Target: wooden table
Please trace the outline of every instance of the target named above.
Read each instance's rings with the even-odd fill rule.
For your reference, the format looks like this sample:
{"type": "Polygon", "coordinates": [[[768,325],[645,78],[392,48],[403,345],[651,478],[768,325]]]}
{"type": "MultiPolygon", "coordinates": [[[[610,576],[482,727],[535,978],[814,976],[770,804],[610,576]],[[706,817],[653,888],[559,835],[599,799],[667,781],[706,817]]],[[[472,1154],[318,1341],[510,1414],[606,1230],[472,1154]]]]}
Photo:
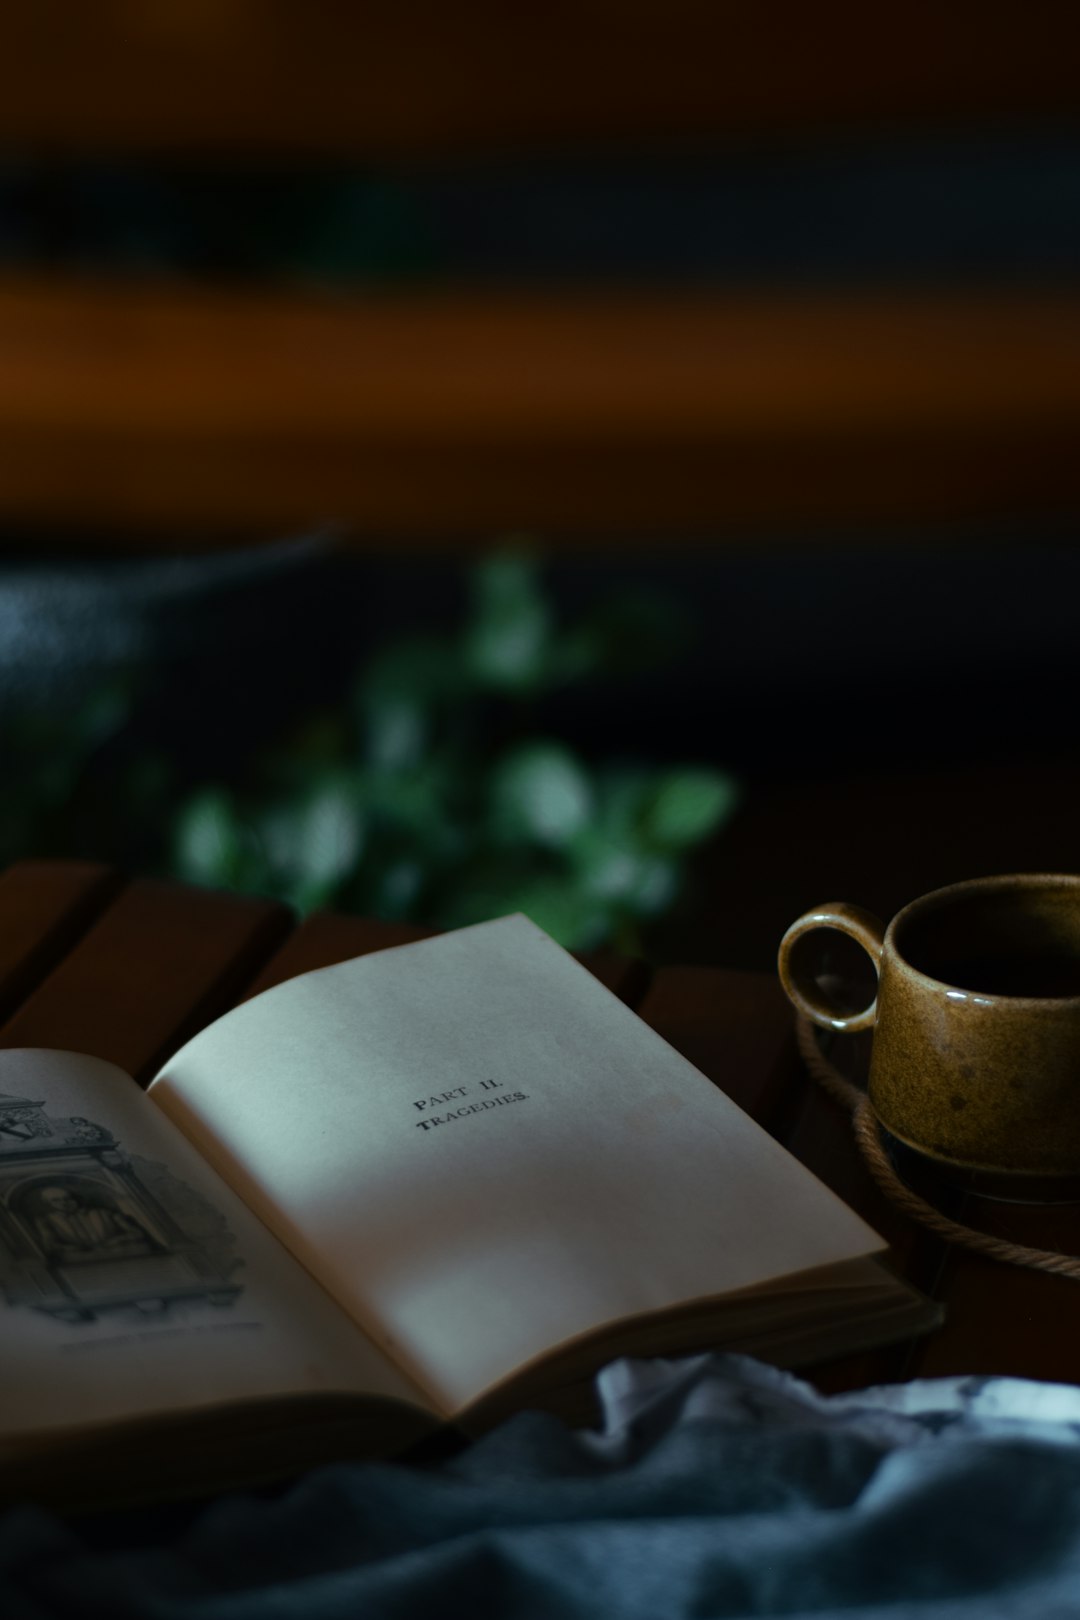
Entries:
{"type": "MultiPolygon", "coordinates": [[[[99,864],[24,861],[0,876],[0,1045],[67,1048],[114,1061],[144,1084],[178,1045],[239,1000],[299,973],[424,935],[422,928],[323,914],[299,924],[278,904],[149,880],[129,881],[99,864]]],[[[832,1362],[812,1374],[821,1388],[835,1391],[903,1377],[998,1373],[1080,1382],[1080,1285],[946,1249],[899,1214],[875,1188],[855,1149],[846,1115],[807,1078],[797,1055],[788,1005],[771,975],[700,966],[657,969],[611,955],[597,955],[587,964],[652,1026],[721,1086],[887,1238],[907,1275],[946,1303],[946,1325],[924,1341],[832,1362]]],[[[962,1218],[1021,1241],[1080,1253],[1080,1206],[1014,1206],[968,1198],[962,1218]]]]}

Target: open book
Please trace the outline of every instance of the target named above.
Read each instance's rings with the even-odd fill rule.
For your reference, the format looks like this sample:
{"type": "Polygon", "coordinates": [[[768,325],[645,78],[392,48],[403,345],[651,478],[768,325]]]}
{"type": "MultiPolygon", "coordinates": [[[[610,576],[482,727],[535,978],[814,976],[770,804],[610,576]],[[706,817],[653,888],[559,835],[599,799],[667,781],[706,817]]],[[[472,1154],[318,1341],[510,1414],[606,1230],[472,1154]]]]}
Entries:
{"type": "Polygon", "coordinates": [[[0,1489],[65,1499],[181,1490],[281,1474],[328,1456],[391,1454],[442,1424],[478,1429],[513,1407],[541,1404],[573,1414],[593,1372],[610,1358],[733,1347],[791,1365],[914,1332],[935,1319],[933,1309],[874,1258],[878,1237],[704,1077],[533,924],[517,915],[293,978],[231,1011],[179,1050],[144,1094],[118,1069],[91,1057],[37,1049],[0,1054],[0,1489]]]}

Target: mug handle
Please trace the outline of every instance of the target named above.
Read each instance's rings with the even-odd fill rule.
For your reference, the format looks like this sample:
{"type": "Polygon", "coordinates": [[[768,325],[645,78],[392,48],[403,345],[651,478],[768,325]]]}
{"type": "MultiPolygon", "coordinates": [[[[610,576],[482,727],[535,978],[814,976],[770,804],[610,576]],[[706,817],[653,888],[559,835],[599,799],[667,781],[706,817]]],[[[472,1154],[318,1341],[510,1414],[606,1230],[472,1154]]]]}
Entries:
{"type": "Polygon", "coordinates": [[[879,978],[885,928],[879,918],[863,908],[843,902],[833,902],[808,910],[788,928],[780,944],[778,962],[779,973],[784,990],[797,1009],[823,1028],[839,1032],[855,1032],[872,1027],[876,1019],[877,998],[861,1011],[849,1013],[830,1005],[813,976],[802,969],[798,944],[809,934],[819,929],[839,931],[856,941],[868,954],[879,978]]]}

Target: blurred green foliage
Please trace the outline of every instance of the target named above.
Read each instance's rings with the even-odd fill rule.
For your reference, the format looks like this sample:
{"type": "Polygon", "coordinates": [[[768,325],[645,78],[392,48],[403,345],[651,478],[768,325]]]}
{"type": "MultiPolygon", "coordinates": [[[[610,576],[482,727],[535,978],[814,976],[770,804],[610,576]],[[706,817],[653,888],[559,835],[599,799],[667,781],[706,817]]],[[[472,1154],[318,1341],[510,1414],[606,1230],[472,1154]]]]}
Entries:
{"type": "Polygon", "coordinates": [[[638,950],[643,926],[669,908],[678,893],[687,854],[725,821],[736,800],[735,782],[719,770],[587,763],[561,741],[536,733],[537,701],[561,689],[664,659],[679,631],[669,610],[649,599],[616,597],[573,625],[559,624],[533,559],[516,553],[489,559],[473,573],[470,609],[456,633],[393,641],[362,670],[341,705],[308,717],[299,729],[241,765],[234,780],[178,786],[166,756],[114,749],[135,704],[135,687],[112,684],[65,714],[21,718],[0,737],[5,790],[0,800],[0,856],[77,853],[166,872],[197,883],[277,896],[303,912],[324,906],[454,927],[519,909],[572,949],[607,943],[638,950]]]}

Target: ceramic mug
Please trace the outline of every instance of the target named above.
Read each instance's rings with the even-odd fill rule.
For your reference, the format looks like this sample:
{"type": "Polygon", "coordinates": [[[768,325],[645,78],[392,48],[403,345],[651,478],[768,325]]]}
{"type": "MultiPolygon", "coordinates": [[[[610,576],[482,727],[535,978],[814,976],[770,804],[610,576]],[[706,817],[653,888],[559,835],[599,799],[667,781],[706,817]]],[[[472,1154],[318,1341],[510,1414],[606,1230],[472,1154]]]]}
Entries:
{"type": "Polygon", "coordinates": [[[1019,1179],[1039,1181],[1080,1177],[1080,877],[1071,875],[1015,875],[977,879],[938,890],[906,905],[886,927],[871,913],[841,902],[809,910],[788,929],[780,946],[779,967],[784,988],[796,1007],[825,1029],[844,1031],[874,1028],[868,1092],[874,1112],[891,1135],[942,1164],[1015,1180],[1018,1196],[1032,1195],[1019,1179]],[[840,956],[852,951],[851,941],[862,947],[877,974],[877,994],[854,998],[840,956]]]}

